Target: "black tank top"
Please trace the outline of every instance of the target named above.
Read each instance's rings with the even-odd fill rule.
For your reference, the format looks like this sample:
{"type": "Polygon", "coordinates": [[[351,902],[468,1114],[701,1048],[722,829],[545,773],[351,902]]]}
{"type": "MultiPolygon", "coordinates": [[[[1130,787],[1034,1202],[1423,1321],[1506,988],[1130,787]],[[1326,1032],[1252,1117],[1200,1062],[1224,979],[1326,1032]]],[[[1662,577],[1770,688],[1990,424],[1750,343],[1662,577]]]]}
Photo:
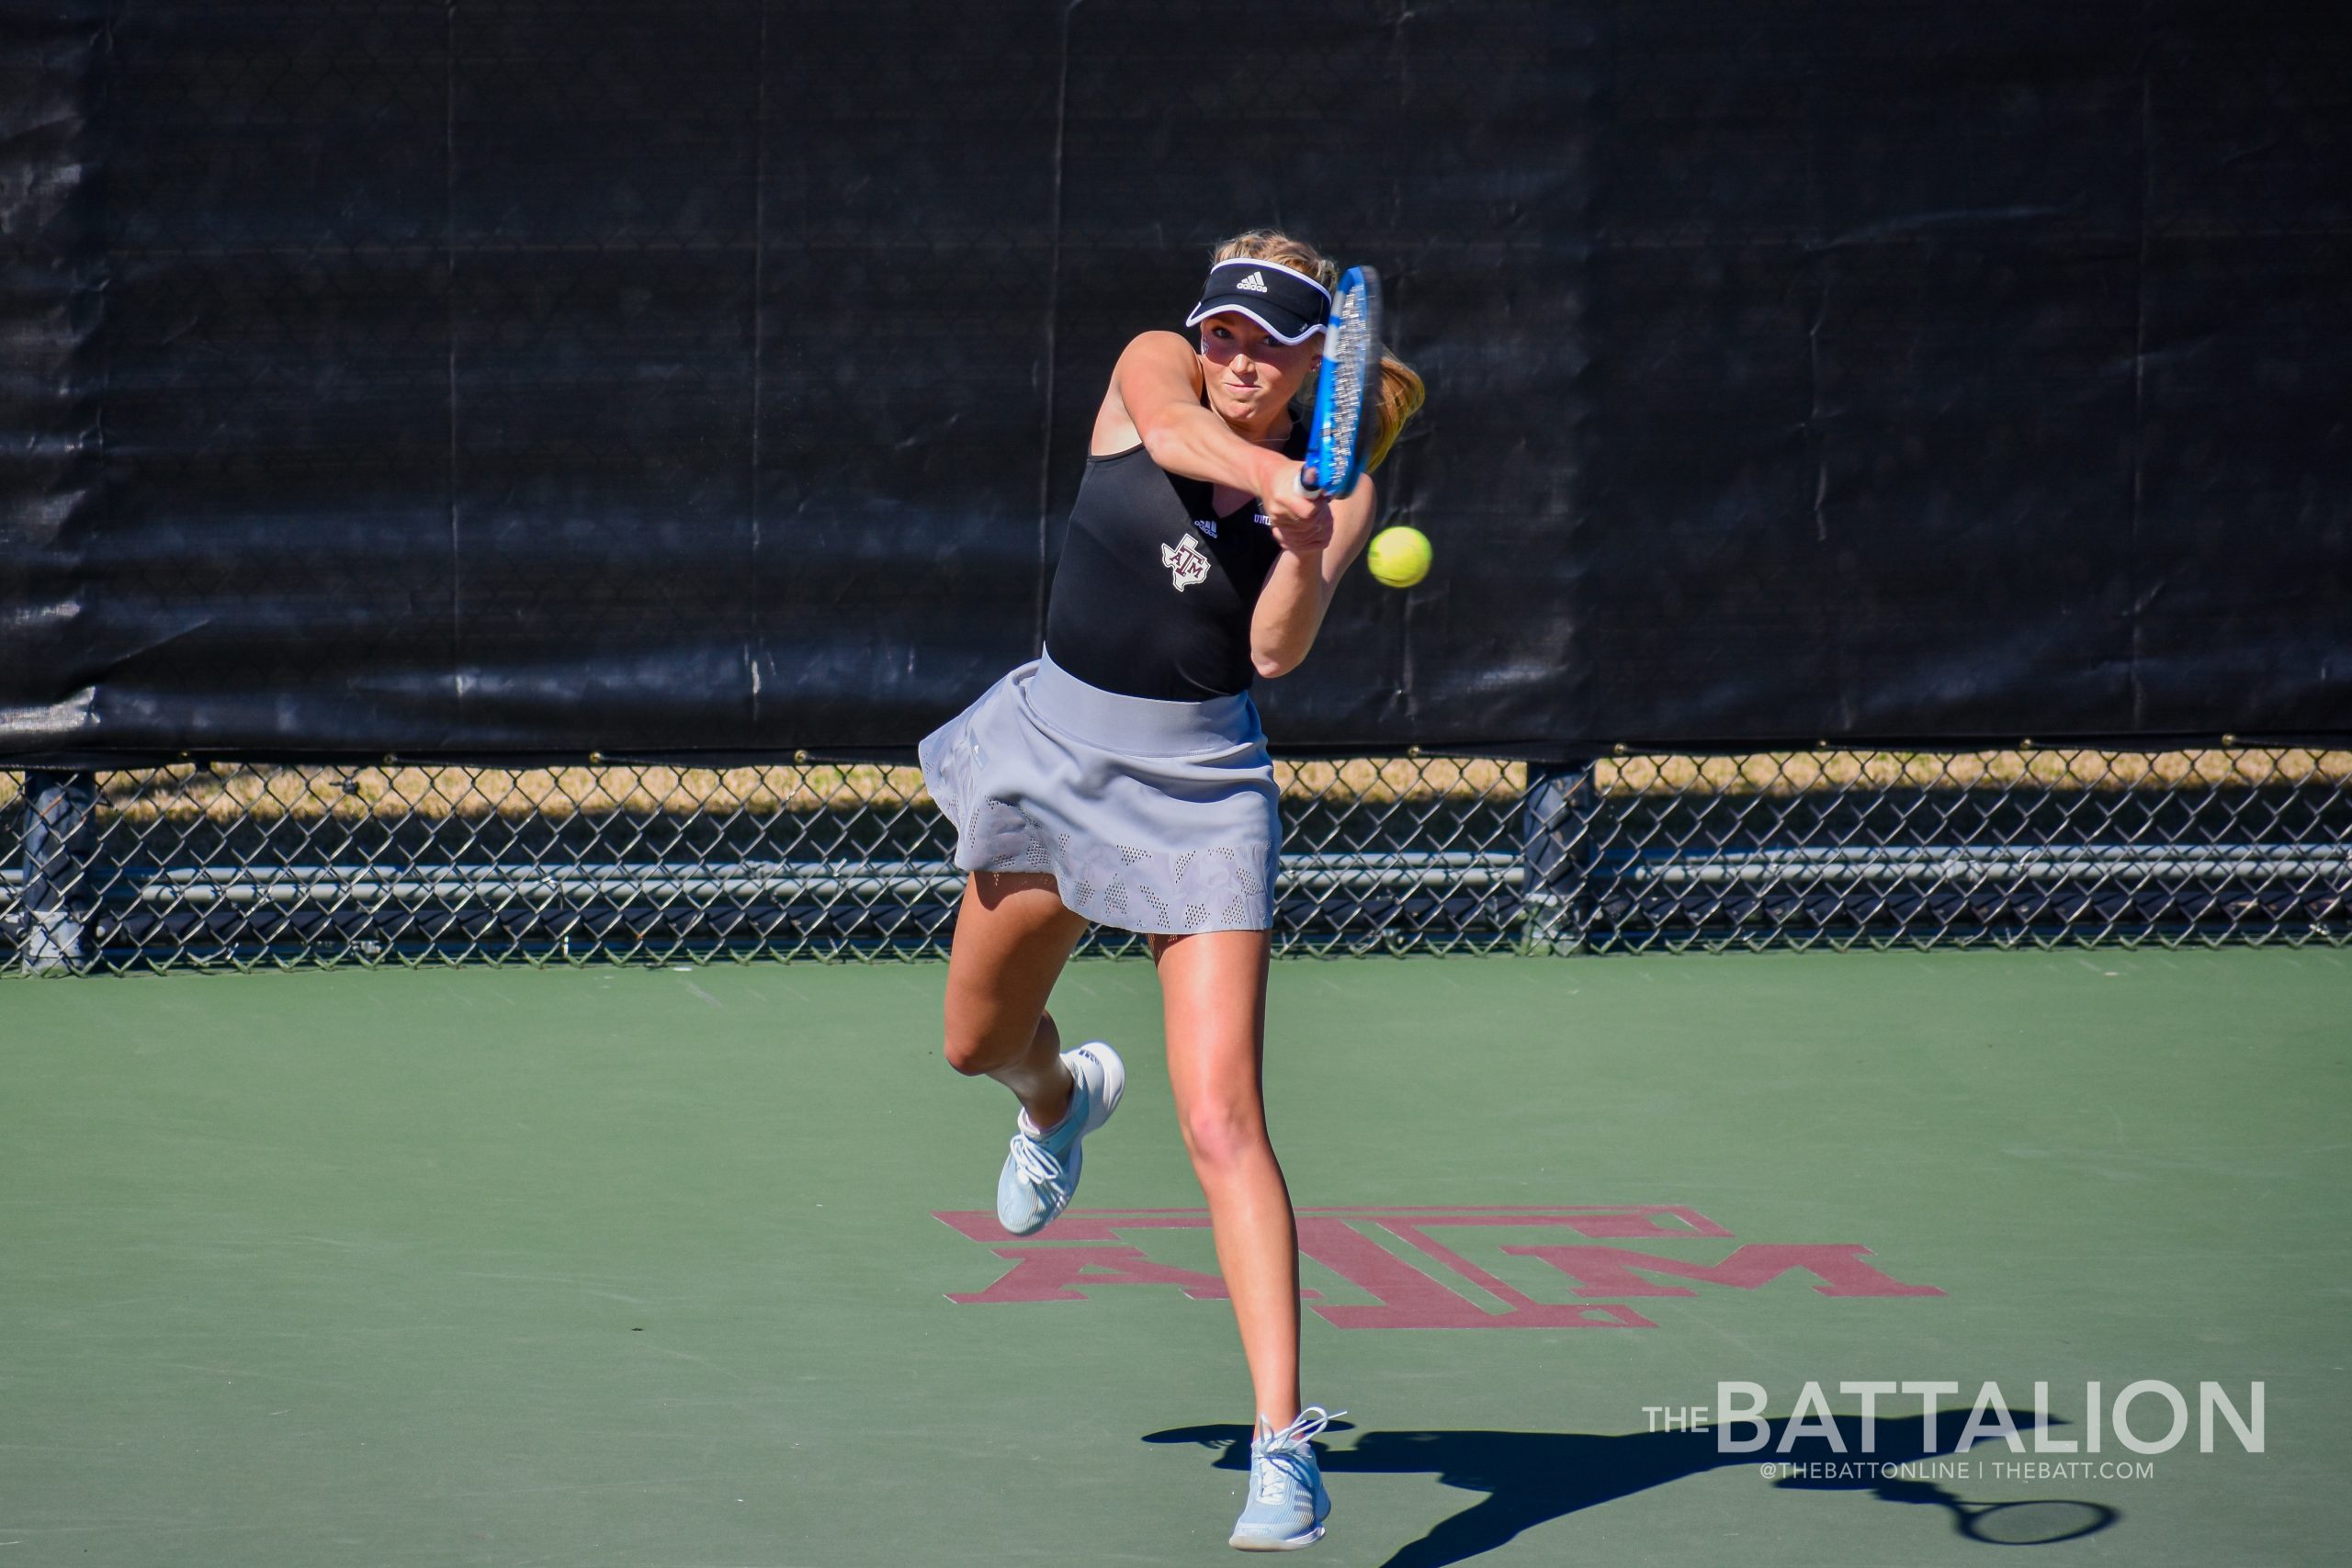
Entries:
{"type": "MultiPolygon", "coordinates": [[[[1166,700],[1200,701],[1246,691],[1255,676],[1250,655],[1250,622],[1268,574],[1281,551],[1254,499],[1225,515],[1215,514],[1211,483],[1170,474],[1140,445],[1120,454],[1089,457],[1050,591],[1046,640],[1052,660],[1090,685],[1123,694],[1166,700]]],[[[1302,459],[1306,443],[1306,421],[1295,419],[1284,455],[1302,459]]]]}

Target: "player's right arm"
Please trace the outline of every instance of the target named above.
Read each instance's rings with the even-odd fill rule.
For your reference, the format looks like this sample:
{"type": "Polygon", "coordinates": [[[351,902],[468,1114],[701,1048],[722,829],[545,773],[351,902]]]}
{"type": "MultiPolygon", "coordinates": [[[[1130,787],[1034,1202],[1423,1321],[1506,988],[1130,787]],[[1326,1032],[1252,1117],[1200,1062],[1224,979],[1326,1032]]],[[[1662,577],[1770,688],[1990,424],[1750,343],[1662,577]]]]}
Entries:
{"type": "Polygon", "coordinates": [[[1170,472],[1241,490],[1261,499],[1272,514],[1302,522],[1313,517],[1319,500],[1301,490],[1297,462],[1238,436],[1201,401],[1199,360],[1188,340],[1173,332],[1153,331],[1136,336],[1120,356],[1095,427],[1093,448],[1097,453],[1115,452],[1140,441],[1158,466],[1170,472]]]}

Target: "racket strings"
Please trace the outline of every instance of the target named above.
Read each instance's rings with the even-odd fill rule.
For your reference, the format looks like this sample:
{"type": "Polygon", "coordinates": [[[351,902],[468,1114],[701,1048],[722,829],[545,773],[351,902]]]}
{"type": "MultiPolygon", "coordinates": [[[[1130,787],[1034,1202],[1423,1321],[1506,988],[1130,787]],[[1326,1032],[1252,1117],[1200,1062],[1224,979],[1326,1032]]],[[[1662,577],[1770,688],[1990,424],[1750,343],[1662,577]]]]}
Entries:
{"type": "Polygon", "coordinates": [[[1363,405],[1363,375],[1367,360],[1368,327],[1363,295],[1359,291],[1344,296],[1338,307],[1339,329],[1330,346],[1335,374],[1330,423],[1326,444],[1344,449],[1353,442],[1363,405]]]}

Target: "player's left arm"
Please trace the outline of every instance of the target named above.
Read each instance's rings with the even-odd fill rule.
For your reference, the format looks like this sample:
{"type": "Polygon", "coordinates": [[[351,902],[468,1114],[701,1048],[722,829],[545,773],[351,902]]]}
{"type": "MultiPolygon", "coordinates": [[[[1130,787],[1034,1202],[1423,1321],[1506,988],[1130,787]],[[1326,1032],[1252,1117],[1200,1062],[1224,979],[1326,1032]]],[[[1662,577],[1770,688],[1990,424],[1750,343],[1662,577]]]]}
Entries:
{"type": "Polygon", "coordinates": [[[1273,532],[1283,551],[1272,567],[1254,611],[1250,630],[1252,663],[1259,676],[1272,679],[1293,671],[1309,652],[1340,579],[1365,546],[1376,511],[1375,486],[1365,475],[1346,498],[1329,501],[1309,523],[1275,523],[1273,532]]]}

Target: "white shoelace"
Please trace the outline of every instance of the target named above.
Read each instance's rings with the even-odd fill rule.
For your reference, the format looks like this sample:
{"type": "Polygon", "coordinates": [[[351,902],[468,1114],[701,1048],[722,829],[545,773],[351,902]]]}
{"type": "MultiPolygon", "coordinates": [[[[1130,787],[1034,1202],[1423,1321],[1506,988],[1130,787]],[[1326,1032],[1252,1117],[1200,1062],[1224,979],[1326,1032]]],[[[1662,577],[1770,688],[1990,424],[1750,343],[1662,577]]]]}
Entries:
{"type": "Polygon", "coordinates": [[[1292,1487],[1308,1487],[1309,1468],[1314,1461],[1308,1442],[1345,1411],[1328,1412],[1319,1406],[1309,1406],[1280,1431],[1260,1438],[1255,1445],[1259,1472],[1255,1497],[1258,1503],[1279,1505],[1289,1501],[1292,1487]]]}
{"type": "Polygon", "coordinates": [[[1045,1186],[1059,1179],[1063,1168],[1061,1163],[1052,1152],[1025,1134],[1016,1133],[1010,1144],[1012,1158],[1024,1178],[1034,1184],[1045,1186]]]}

